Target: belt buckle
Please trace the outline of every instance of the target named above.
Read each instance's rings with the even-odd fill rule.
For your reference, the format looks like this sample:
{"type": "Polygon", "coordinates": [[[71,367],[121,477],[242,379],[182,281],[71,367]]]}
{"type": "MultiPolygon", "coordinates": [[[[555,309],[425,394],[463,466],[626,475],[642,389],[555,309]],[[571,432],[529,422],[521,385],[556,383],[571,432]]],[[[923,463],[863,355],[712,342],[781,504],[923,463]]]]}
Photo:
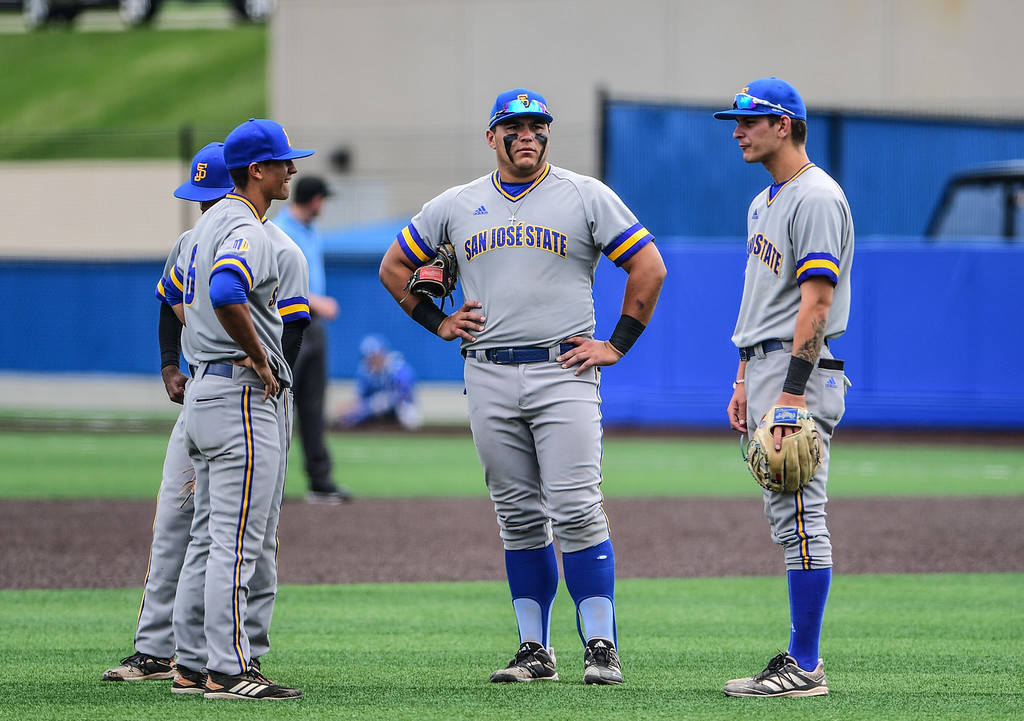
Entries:
{"type": "Polygon", "coordinates": [[[503,349],[493,349],[487,352],[490,361],[495,364],[514,364],[514,349],[510,348],[505,348],[503,349]]]}

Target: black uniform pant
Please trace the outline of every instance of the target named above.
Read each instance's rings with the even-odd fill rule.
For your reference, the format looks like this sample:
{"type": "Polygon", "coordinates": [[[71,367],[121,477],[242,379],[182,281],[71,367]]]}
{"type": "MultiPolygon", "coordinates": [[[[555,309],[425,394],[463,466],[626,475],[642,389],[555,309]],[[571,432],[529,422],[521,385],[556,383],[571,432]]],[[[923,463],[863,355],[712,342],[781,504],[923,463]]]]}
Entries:
{"type": "Polygon", "coordinates": [[[308,477],[311,491],[332,491],[337,489],[331,477],[332,461],[325,440],[325,398],[327,382],[327,341],[325,324],[321,319],[313,318],[309,326],[305,329],[299,354],[293,370],[293,388],[296,413],[304,457],[304,467],[308,477]]]}

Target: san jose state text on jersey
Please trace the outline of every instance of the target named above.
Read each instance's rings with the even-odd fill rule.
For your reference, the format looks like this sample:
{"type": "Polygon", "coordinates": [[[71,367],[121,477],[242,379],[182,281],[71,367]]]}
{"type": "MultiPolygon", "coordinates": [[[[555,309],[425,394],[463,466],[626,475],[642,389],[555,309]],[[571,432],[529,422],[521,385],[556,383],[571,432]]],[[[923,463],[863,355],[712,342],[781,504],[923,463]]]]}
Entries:
{"type": "Polygon", "coordinates": [[[533,247],[551,252],[565,259],[567,251],[567,235],[542,226],[520,224],[494,227],[475,234],[465,241],[464,247],[467,260],[472,261],[475,256],[496,248],[509,247],[533,247]]]}
{"type": "Polygon", "coordinates": [[[750,238],[747,243],[747,251],[748,255],[754,255],[760,259],[763,264],[777,276],[780,274],[780,267],[782,258],[782,254],[771,241],[769,241],[762,233],[757,233],[750,238]]]}

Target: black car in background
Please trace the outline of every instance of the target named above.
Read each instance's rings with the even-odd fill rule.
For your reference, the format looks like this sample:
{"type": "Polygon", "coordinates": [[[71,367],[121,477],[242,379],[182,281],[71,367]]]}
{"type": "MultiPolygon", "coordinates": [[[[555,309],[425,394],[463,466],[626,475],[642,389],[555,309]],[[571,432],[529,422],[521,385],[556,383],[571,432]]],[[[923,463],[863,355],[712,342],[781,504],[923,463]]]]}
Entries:
{"type": "Polygon", "coordinates": [[[961,170],[949,178],[930,218],[925,234],[932,241],[966,241],[1019,243],[1024,242],[1024,160],[1007,160],[961,170]]]}
{"type": "MultiPolygon", "coordinates": [[[[71,23],[82,11],[92,8],[118,9],[122,21],[129,26],[143,25],[151,22],[161,10],[164,0],[22,0],[16,3],[6,2],[2,6],[20,6],[26,23],[29,27],[40,28],[53,23],[71,23]]],[[[276,0],[220,0],[228,2],[240,20],[263,22],[269,18],[276,6],[276,0]]]]}

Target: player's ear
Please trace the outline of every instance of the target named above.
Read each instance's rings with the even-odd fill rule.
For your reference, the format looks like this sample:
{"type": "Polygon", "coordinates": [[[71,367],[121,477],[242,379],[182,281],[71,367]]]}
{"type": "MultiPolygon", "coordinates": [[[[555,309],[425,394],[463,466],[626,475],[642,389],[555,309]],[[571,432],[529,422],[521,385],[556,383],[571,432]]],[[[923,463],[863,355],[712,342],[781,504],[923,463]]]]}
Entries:
{"type": "Polygon", "coordinates": [[[489,146],[493,149],[496,149],[495,135],[492,129],[485,130],[485,137],[489,146]]]}

